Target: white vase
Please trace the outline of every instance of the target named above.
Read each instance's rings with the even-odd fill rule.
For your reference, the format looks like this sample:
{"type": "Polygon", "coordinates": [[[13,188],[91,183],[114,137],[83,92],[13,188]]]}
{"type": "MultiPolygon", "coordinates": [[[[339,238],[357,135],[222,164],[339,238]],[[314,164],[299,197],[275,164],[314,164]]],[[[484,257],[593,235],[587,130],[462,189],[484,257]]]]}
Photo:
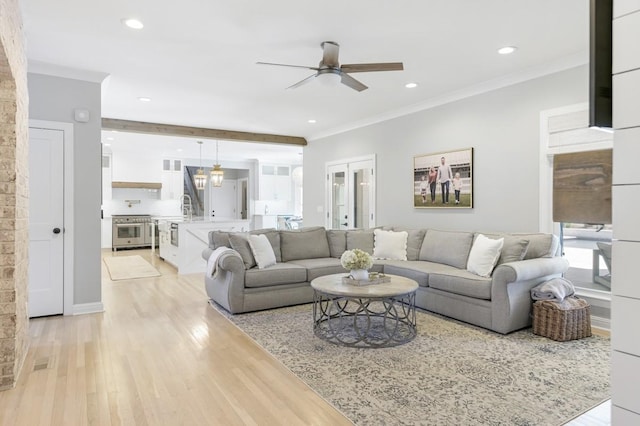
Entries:
{"type": "Polygon", "coordinates": [[[350,272],[350,276],[355,280],[360,280],[360,281],[369,279],[369,271],[365,269],[359,269],[355,270],[351,270],[350,272]]]}

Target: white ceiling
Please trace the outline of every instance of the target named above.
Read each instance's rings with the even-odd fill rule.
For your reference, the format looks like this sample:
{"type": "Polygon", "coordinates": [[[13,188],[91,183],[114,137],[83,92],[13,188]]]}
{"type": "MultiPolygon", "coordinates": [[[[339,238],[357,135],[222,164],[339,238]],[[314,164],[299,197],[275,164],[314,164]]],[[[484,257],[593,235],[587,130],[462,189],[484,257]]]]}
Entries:
{"type": "Polygon", "coordinates": [[[109,74],[103,85],[102,111],[103,117],[212,128],[302,136],[312,139],[404,110],[418,109],[446,96],[522,75],[531,76],[588,62],[588,2],[584,0],[407,0],[393,2],[386,0],[273,0],[269,1],[137,0],[88,1],[84,0],[22,0],[30,70],[39,71],[46,64],[109,74]],[[353,74],[371,88],[359,93],[344,86],[326,87],[314,82],[294,90],[284,88],[312,74],[309,70],[256,65],[260,61],[316,66],[323,55],[319,44],[328,39],[341,43],[340,60],[344,63],[404,61],[405,71],[353,74]],[[141,31],[122,26],[121,18],[136,17],[146,25],[141,31]],[[497,55],[497,48],[508,45],[519,46],[513,55],[497,55]],[[403,88],[406,82],[420,83],[416,89],[403,88]],[[137,97],[152,97],[152,102],[138,102],[137,97]]]}

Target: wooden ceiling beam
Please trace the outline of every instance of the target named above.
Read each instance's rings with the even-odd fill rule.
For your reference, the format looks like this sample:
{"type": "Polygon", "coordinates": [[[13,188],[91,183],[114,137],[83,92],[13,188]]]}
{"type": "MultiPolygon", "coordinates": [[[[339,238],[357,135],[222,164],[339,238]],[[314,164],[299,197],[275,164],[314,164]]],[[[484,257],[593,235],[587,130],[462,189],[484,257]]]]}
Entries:
{"type": "Polygon", "coordinates": [[[238,141],[251,142],[285,144],[290,145],[307,146],[306,138],[293,136],[258,133],[203,128],[153,123],[106,118],[102,118],[102,128],[106,130],[114,130],[126,132],[153,134],[172,136],[238,141]]]}

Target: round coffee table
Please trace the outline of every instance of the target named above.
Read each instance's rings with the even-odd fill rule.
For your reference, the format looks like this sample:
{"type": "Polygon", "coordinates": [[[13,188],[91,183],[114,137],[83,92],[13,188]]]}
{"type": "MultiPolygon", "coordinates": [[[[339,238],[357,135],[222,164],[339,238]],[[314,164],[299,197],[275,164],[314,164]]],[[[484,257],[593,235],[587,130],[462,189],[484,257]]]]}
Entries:
{"type": "Polygon", "coordinates": [[[351,347],[389,347],[405,343],[413,339],[416,333],[415,296],[418,285],[416,281],[401,276],[387,275],[391,282],[361,286],[342,283],[346,274],[335,274],[320,277],[311,281],[311,286],[314,290],[313,316],[314,320],[314,332],[316,336],[333,343],[351,347]]]}

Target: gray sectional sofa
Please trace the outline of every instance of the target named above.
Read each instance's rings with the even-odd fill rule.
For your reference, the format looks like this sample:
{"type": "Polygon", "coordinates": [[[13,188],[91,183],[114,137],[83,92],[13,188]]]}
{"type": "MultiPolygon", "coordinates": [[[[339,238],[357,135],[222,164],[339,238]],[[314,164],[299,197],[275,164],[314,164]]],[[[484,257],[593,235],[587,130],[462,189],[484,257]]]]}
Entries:
{"type": "MultiPolygon", "coordinates": [[[[554,235],[538,233],[520,234],[482,234],[492,239],[505,238],[499,260],[490,277],[477,276],[466,269],[468,257],[477,234],[472,232],[455,232],[427,229],[383,228],[407,232],[406,260],[376,259],[372,270],[414,279],[419,284],[415,306],[504,334],[529,326],[531,309],[530,289],[539,283],[560,275],[568,269],[568,261],[560,256],[558,239],[554,235]]],[[[346,272],[340,263],[340,257],[345,250],[358,248],[374,254],[374,230],[325,230],[322,226],[297,230],[257,230],[253,234],[265,234],[273,248],[277,264],[263,269],[256,267],[246,233],[228,233],[214,230],[209,233],[209,248],[202,252],[203,258],[208,259],[214,249],[223,246],[230,247],[217,258],[215,273],[205,275],[205,287],[210,298],[233,314],[312,302],[314,296],[309,282],[319,276],[346,272]]]]}

